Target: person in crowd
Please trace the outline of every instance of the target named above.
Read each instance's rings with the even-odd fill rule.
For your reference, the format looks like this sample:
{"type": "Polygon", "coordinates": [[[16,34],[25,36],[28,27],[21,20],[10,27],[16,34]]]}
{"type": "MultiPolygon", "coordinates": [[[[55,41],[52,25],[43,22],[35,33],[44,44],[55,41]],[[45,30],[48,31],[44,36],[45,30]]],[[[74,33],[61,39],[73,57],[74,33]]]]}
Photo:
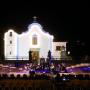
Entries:
{"type": "Polygon", "coordinates": [[[64,64],[61,64],[62,70],[63,71],[66,73],[67,73],[67,70],[64,64]]]}

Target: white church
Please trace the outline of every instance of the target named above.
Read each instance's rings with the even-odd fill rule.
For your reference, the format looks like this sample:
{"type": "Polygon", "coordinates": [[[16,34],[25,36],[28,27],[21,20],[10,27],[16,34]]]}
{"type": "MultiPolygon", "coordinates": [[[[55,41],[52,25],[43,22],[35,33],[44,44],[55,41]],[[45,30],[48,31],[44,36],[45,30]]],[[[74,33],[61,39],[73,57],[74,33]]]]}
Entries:
{"type": "Polygon", "coordinates": [[[24,32],[21,34],[16,33],[14,30],[10,29],[4,34],[4,50],[5,60],[29,60],[29,51],[32,51],[32,55],[33,59],[34,57],[38,60],[43,57],[43,58],[47,58],[48,52],[50,49],[52,58],[62,58],[66,56],[66,43],[68,42],[54,42],[54,36],[49,34],[47,31],[46,33],[44,29],[43,31],[43,27],[39,24],[40,23],[34,22],[28,26],[28,30],[25,32],[24,32]]]}

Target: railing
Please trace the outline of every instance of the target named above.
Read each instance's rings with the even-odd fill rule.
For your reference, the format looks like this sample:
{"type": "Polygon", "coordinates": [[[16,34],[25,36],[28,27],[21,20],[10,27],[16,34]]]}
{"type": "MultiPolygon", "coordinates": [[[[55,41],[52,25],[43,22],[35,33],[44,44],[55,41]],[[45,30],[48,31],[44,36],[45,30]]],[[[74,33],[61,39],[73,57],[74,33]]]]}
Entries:
{"type": "MultiPolygon", "coordinates": [[[[54,62],[58,63],[62,62],[69,63],[90,63],[90,59],[85,60],[85,58],[78,60],[77,60],[70,58],[53,58],[50,60],[49,61],[54,62]]],[[[3,58],[5,59],[1,58],[0,57],[0,62],[3,62],[1,63],[6,62],[17,62],[15,61],[20,62],[29,62],[30,61],[29,58],[25,57],[19,57],[21,58],[16,59],[18,58],[3,58]]],[[[47,62],[48,60],[46,59],[48,58],[44,58],[45,62],[47,62]]],[[[39,61],[42,59],[40,57],[39,60],[36,61],[39,61]]]]}

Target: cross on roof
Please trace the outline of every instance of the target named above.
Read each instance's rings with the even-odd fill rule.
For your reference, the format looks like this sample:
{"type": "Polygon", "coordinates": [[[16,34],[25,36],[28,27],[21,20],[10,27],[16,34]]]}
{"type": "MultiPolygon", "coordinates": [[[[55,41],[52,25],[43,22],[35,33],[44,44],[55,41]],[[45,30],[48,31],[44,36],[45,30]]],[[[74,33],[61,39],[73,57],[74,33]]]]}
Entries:
{"type": "Polygon", "coordinates": [[[34,23],[35,22],[37,21],[37,17],[35,15],[33,18],[34,23]]]}

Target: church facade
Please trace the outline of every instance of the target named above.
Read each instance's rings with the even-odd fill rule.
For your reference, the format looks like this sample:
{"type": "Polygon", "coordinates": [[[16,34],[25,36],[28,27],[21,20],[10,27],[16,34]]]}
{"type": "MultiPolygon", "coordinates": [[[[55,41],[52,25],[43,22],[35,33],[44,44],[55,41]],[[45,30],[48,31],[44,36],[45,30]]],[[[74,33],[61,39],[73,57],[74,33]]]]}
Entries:
{"type": "Polygon", "coordinates": [[[28,30],[25,32],[24,32],[21,34],[16,33],[15,31],[11,29],[7,31],[4,35],[4,50],[5,60],[29,60],[29,51],[32,51],[32,55],[33,59],[34,57],[38,59],[43,58],[41,57],[46,58],[47,58],[49,49],[51,52],[52,59],[53,58],[60,58],[65,57],[66,53],[66,42],[54,42],[54,36],[49,34],[49,33],[44,31],[42,26],[38,23],[34,22],[28,26],[28,30]]]}

